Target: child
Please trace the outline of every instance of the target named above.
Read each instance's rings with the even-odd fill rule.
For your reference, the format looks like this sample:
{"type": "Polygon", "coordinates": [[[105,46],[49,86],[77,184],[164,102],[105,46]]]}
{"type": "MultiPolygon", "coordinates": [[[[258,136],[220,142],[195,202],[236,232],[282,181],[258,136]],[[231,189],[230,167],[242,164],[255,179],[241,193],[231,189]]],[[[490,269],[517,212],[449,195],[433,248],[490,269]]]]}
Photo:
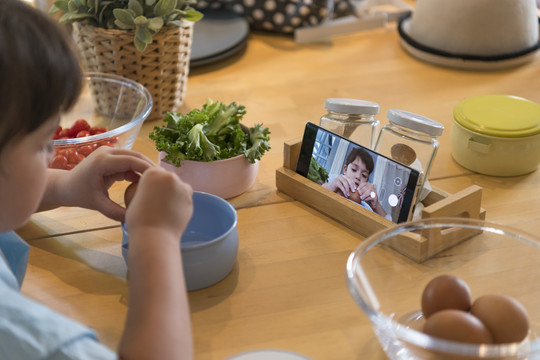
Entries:
{"type": "Polygon", "coordinates": [[[374,185],[368,182],[369,177],[374,168],[374,161],[370,154],[366,151],[360,148],[353,148],[347,156],[343,169],[343,173],[322,185],[322,186],[347,198],[356,201],[361,205],[378,214],[391,220],[391,218],[382,207],[378,200],[378,195],[374,185]]]}
{"type": "Polygon", "coordinates": [[[0,358],[19,359],[191,359],[193,355],[189,311],[178,242],[192,214],[192,189],[175,175],[155,166],[148,158],[134,151],[101,147],[70,171],[47,169],[52,152],[50,140],[59,122],[59,112],[69,109],[77,99],[81,85],[81,71],[62,29],[44,14],[18,0],[0,0],[0,153],[0,358]],[[130,235],[129,263],[130,277],[129,307],[125,327],[117,354],[98,342],[93,331],[21,295],[19,288],[25,273],[29,247],[12,230],[22,226],[34,211],[54,208],[60,206],[78,206],[99,211],[116,220],[125,222],[130,235]],[[107,189],[118,180],[139,181],[138,190],[127,210],[110,200],[107,189]]]}

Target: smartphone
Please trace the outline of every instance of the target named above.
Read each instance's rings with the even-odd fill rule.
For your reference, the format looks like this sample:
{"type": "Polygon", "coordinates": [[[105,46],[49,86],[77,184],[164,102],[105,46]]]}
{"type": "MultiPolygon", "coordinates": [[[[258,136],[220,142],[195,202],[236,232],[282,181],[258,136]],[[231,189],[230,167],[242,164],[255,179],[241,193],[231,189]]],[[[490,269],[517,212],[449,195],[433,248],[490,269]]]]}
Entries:
{"type": "Polygon", "coordinates": [[[331,191],[335,192],[364,207],[396,223],[409,220],[412,216],[414,208],[419,172],[414,169],[327,130],[309,121],[306,125],[296,170],[297,173],[317,183],[331,191]]]}

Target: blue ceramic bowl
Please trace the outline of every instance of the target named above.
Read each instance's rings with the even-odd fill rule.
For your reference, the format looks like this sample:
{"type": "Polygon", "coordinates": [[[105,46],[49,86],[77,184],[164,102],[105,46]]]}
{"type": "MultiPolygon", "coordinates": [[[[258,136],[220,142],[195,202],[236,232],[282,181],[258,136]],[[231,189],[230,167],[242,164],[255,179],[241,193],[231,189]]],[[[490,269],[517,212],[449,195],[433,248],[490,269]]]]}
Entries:
{"type": "MultiPolygon", "coordinates": [[[[225,200],[215,195],[194,191],[193,196],[194,213],[181,240],[181,249],[186,286],[188,291],[204,288],[219,282],[229,274],[234,265],[238,249],[237,214],[233,206],[225,200]]],[[[122,254],[127,264],[129,237],[124,223],[122,225],[123,234],[122,241],[122,254]]]]}

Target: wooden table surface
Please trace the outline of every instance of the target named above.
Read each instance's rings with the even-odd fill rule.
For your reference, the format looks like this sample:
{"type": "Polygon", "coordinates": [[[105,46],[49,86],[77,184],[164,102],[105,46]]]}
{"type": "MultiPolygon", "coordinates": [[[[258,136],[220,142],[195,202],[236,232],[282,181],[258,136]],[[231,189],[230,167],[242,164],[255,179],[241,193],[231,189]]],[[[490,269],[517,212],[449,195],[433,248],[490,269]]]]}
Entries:
{"type": "MultiPolygon", "coordinates": [[[[479,94],[509,94],[540,101],[540,58],[521,67],[498,71],[472,72],[439,67],[424,63],[411,57],[401,48],[395,27],[390,27],[335,37],[331,42],[299,45],[287,36],[252,33],[245,51],[219,63],[192,69],[182,113],[201,106],[207,98],[244,104],[248,110],[244,122],[248,125],[262,123],[271,129],[271,151],[263,157],[255,185],[247,192],[229,201],[238,209],[240,245],[237,260],[232,273],[218,284],[189,294],[197,359],[222,359],[247,350],[270,348],[294,351],[315,359],[385,359],[367,318],[349,296],[345,280],[345,263],[349,253],[364,239],[360,235],[311,208],[276,190],[275,172],[283,163],[283,142],[301,136],[306,121],[318,122],[324,111],[324,99],[331,97],[347,97],[378,102],[381,107],[379,119],[383,125],[387,123],[386,114],[390,108],[403,109],[429,117],[445,125],[440,147],[429,177],[432,186],[454,193],[471,185],[484,187],[482,205],[487,211],[487,219],[519,227],[532,233],[540,234],[540,171],[517,177],[493,177],[474,174],[452,161],[449,137],[452,124],[452,109],[462,99],[479,94]]],[[[120,252],[121,226],[95,212],[81,209],[62,208],[33,215],[28,224],[17,232],[31,244],[29,267],[22,292],[54,309],[95,328],[101,340],[110,347],[117,348],[127,308],[126,268],[120,252]]],[[[160,121],[145,123],[133,148],[157,160],[157,152],[148,137],[149,131],[160,121]]],[[[120,202],[126,183],[118,183],[111,190],[111,196],[120,202]]]]}

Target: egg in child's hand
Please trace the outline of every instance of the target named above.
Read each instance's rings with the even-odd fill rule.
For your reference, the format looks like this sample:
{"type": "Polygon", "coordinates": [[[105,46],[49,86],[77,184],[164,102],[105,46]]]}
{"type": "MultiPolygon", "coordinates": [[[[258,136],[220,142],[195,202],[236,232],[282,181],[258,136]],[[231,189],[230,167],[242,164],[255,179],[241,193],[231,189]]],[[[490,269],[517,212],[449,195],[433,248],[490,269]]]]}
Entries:
{"type": "Polygon", "coordinates": [[[357,203],[361,203],[362,200],[361,199],[358,189],[354,189],[354,191],[351,191],[349,197],[349,199],[357,203]]]}
{"type": "Polygon", "coordinates": [[[422,313],[425,318],[429,318],[430,316],[438,311],[448,309],[453,309],[465,311],[468,311],[471,305],[471,292],[465,281],[453,275],[441,275],[432,279],[426,286],[423,292],[421,300],[422,313]]]}
{"type": "Polygon", "coordinates": [[[357,189],[354,189],[354,192],[351,188],[348,198],[340,189],[337,189],[336,192],[337,194],[355,202],[360,203],[361,203],[361,199],[359,193],[357,189]]]}
{"type": "Polygon", "coordinates": [[[133,182],[127,187],[124,193],[124,200],[126,208],[128,207],[134,196],[138,185],[138,182],[133,182]]]}

